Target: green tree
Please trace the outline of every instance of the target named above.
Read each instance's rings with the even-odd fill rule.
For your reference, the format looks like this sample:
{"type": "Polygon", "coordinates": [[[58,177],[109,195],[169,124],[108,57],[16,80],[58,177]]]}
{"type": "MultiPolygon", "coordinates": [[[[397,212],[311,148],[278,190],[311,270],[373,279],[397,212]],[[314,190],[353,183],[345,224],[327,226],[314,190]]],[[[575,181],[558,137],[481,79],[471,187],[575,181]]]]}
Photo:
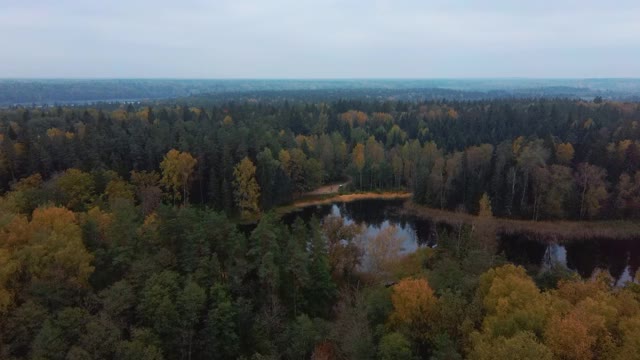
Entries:
{"type": "Polygon", "coordinates": [[[64,308],[56,314],[53,318],[46,320],[42,328],[33,342],[30,357],[34,359],[65,359],[72,346],[85,335],[87,325],[91,319],[90,315],[86,310],[78,308],[64,308]]]}
{"type": "Polygon", "coordinates": [[[206,295],[204,290],[198,284],[188,279],[182,291],[178,296],[176,305],[179,317],[179,327],[181,347],[181,356],[191,360],[193,350],[194,336],[196,332],[196,328],[201,318],[202,313],[205,308],[206,295]]]}
{"type": "Polygon", "coordinates": [[[521,360],[550,360],[554,358],[552,352],[543,344],[538,341],[533,333],[529,332],[521,332],[512,337],[508,338],[502,336],[490,339],[484,339],[474,338],[474,347],[469,356],[470,359],[477,360],[510,359],[521,360]]]}
{"type": "Polygon", "coordinates": [[[166,270],[159,273],[152,275],[146,282],[140,294],[140,300],[137,307],[137,312],[144,324],[150,326],[159,336],[164,343],[164,348],[174,349],[174,347],[179,340],[177,332],[179,328],[180,315],[176,306],[176,302],[180,288],[178,283],[179,279],[179,274],[166,270]]]}
{"type": "Polygon", "coordinates": [[[282,255],[279,240],[279,236],[281,236],[280,228],[274,213],[268,213],[262,217],[256,228],[251,232],[249,250],[247,254],[250,268],[257,276],[260,289],[263,295],[262,299],[273,305],[277,301],[278,290],[281,284],[282,262],[282,255]]]}
{"type": "Polygon", "coordinates": [[[293,304],[293,312],[294,316],[298,315],[299,302],[304,301],[301,289],[307,286],[309,279],[309,274],[308,270],[309,262],[309,258],[306,250],[307,246],[308,233],[306,226],[301,218],[297,218],[292,226],[291,235],[288,237],[286,246],[284,250],[286,262],[286,275],[291,283],[291,296],[293,304]]]}
{"type": "Polygon", "coordinates": [[[383,336],[378,347],[378,358],[382,360],[409,360],[413,359],[410,342],[400,333],[396,332],[392,332],[383,336]]]}
{"type": "Polygon", "coordinates": [[[316,316],[327,316],[333,300],[335,296],[336,288],[331,276],[331,266],[329,261],[327,240],[323,235],[320,224],[317,218],[313,218],[309,223],[310,233],[308,273],[309,273],[309,280],[304,290],[307,307],[306,311],[311,315],[316,316]]]}
{"type": "Polygon", "coordinates": [[[55,189],[59,192],[60,202],[63,206],[75,211],[80,211],[85,210],[88,205],[94,200],[95,192],[95,185],[92,176],[89,174],[76,169],[70,169],[55,179],[55,189]]]}
{"type": "Polygon", "coordinates": [[[268,209],[275,205],[277,200],[276,196],[277,194],[277,174],[280,163],[274,158],[270,149],[265,147],[264,150],[258,154],[256,158],[257,162],[256,179],[261,190],[260,203],[262,209],[268,209]]]}
{"type": "Polygon", "coordinates": [[[0,337],[0,342],[6,345],[3,353],[18,358],[26,358],[34,339],[49,316],[47,309],[41,305],[31,300],[29,300],[11,311],[9,315],[4,318],[3,325],[3,333],[0,337]]]}
{"type": "Polygon", "coordinates": [[[138,360],[142,359],[147,360],[164,360],[159,339],[148,329],[143,328],[141,329],[134,328],[132,331],[131,340],[127,341],[122,341],[116,346],[115,353],[116,354],[115,358],[125,360],[138,360]]]}
{"type": "Polygon", "coordinates": [[[222,286],[218,284],[211,289],[211,305],[206,318],[204,330],[201,336],[204,346],[205,354],[211,358],[230,359],[237,358],[240,351],[240,339],[238,334],[237,321],[237,311],[226,289],[222,286]]]}

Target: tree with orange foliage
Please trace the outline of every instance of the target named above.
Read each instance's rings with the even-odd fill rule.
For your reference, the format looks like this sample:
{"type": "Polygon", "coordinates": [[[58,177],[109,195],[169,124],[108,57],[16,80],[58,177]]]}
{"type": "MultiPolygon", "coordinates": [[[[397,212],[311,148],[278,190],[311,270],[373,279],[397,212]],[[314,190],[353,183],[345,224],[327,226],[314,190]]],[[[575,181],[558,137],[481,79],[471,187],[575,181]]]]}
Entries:
{"type": "Polygon", "coordinates": [[[577,317],[574,312],[563,318],[559,317],[554,317],[550,322],[545,333],[545,343],[549,346],[556,356],[563,359],[572,360],[593,359],[593,352],[591,349],[595,343],[596,337],[590,334],[587,326],[577,317]]]}
{"type": "Polygon", "coordinates": [[[337,358],[338,356],[336,348],[334,344],[328,341],[323,341],[325,342],[318,343],[315,347],[311,356],[311,360],[332,360],[337,358]]]}
{"type": "Polygon", "coordinates": [[[408,335],[417,340],[425,340],[428,335],[429,326],[434,314],[437,302],[437,299],[434,294],[426,279],[419,278],[415,279],[411,278],[407,278],[402,280],[394,286],[391,298],[394,310],[390,317],[391,322],[400,329],[406,330],[408,335]]]}
{"type": "Polygon", "coordinates": [[[350,111],[341,114],[340,117],[342,121],[344,121],[349,124],[350,127],[353,127],[354,123],[356,123],[360,126],[362,126],[368,121],[368,117],[367,114],[361,111],[350,110],[350,111]]]}

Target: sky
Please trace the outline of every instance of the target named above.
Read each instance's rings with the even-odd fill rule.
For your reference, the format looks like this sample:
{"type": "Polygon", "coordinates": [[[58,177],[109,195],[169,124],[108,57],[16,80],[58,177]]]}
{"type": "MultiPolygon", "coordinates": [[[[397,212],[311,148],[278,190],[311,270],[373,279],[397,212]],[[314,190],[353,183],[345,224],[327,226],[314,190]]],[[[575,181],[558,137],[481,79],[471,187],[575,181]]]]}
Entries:
{"type": "Polygon", "coordinates": [[[544,0],[530,1],[496,0],[461,1],[453,0],[332,0],[322,1],[300,0],[103,0],[0,0],[0,78],[347,78],[559,78],[640,77],[640,0],[544,0]]]}

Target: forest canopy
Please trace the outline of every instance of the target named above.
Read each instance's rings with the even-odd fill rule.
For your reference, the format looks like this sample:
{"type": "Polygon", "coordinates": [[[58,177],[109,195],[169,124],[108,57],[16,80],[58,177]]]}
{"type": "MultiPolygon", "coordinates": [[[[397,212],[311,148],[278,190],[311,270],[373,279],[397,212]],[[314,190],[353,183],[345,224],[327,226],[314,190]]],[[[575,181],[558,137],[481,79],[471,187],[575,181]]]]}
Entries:
{"type": "Polygon", "coordinates": [[[639,107],[636,103],[590,102],[567,100],[520,100],[403,102],[399,101],[367,102],[342,100],[330,103],[246,102],[207,107],[171,106],[124,106],[106,109],[53,107],[32,109],[22,108],[0,111],[0,186],[5,192],[18,187],[31,176],[40,176],[43,184],[34,187],[47,190],[32,198],[31,209],[48,202],[82,209],[94,202],[111,180],[159,194],[157,189],[173,195],[173,200],[203,204],[232,215],[244,208],[256,213],[290,201],[324,183],[352,178],[352,186],[359,190],[410,189],[416,202],[444,209],[463,209],[472,213],[478,213],[480,200],[486,193],[494,215],[534,219],[564,219],[633,218],[638,216],[640,193],[639,107]],[[135,185],[134,172],[156,173],[162,181],[135,185]],[[253,165],[256,185],[251,187],[252,197],[245,194],[249,179],[239,181],[253,165]],[[175,164],[187,166],[181,170],[169,166],[175,153],[175,164]],[[188,166],[179,156],[192,158],[194,163],[188,166]],[[84,187],[75,187],[73,181],[80,181],[84,187]],[[246,199],[236,199],[241,192],[246,199]]]}
{"type": "Polygon", "coordinates": [[[557,265],[534,273],[508,262],[496,249],[496,234],[478,226],[495,218],[590,221],[600,219],[632,221],[640,217],[640,107],[637,103],[562,99],[503,99],[468,101],[257,101],[104,105],[100,107],[13,107],[0,110],[0,359],[415,359],[493,359],[517,356],[522,359],[636,359],[640,345],[640,286],[633,282],[617,288],[605,270],[586,280],[557,265]],[[414,253],[401,252],[402,235],[392,226],[372,237],[362,225],[337,215],[285,222],[276,211],[325,184],[348,184],[340,191],[408,191],[416,204],[477,215],[476,223],[451,226],[439,233],[437,247],[419,247],[414,253]]]}

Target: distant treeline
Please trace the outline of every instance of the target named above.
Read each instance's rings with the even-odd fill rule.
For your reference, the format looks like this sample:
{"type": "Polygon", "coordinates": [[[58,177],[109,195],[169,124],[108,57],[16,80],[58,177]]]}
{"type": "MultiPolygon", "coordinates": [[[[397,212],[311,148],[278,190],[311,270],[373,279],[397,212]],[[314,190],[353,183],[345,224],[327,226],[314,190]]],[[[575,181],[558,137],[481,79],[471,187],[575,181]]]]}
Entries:
{"type": "Polygon", "coordinates": [[[18,104],[49,105],[94,102],[168,99],[204,95],[215,95],[219,102],[249,98],[324,101],[336,100],[340,98],[385,99],[390,98],[413,101],[434,99],[469,100],[504,98],[552,98],[556,97],[592,99],[598,96],[614,100],[637,100],[640,95],[640,80],[626,79],[547,80],[521,79],[475,79],[375,80],[371,79],[349,80],[189,80],[167,79],[89,79],[67,80],[63,79],[23,80],[0,79],[0,105],[8,106],[18,104]]]}

